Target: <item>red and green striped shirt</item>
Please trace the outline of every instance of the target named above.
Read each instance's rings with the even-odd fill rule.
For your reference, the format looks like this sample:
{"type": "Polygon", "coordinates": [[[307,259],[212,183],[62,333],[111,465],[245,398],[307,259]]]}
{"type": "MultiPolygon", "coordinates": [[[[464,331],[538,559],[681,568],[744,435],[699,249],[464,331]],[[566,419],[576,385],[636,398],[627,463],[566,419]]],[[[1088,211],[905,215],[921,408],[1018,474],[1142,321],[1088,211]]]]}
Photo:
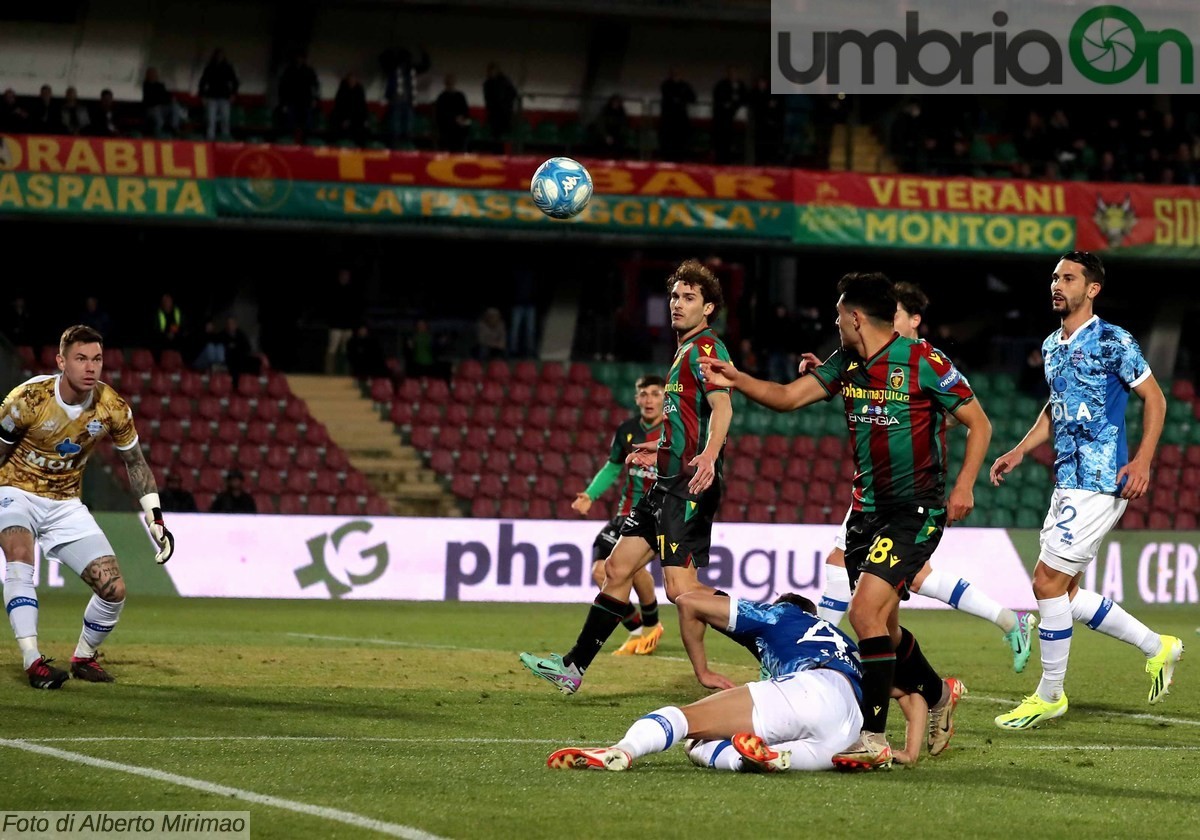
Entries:
{"type": "Polygon", "coordinates": [[[925,342],[896,335],[869,360],[863,360],[856,352],[839,349],[810,374],[817,377],[831,398],[840,391],[843,398],[856,466],[853,487],[853,508],[867,511],[914,502],[934,508],[944,507],[946,478],[945,416],[975,397],[970,385],[948,358],[925,342]]]}
{"type": "MultiPolygon", "coordinates": [[[[611,443],[609,462],[624,467],[626,458],[633,450],[633,444],[659,439],[663,425],[662,421],[652,426],[646,426],[640,417],[632,417],[621,424],[617,429],[611,443]]],[[[657,479],[657,474],[654,468],[646,468],[630,465],[625,470],[625,480],[623,481],[617,515],[627,516],[652,487],[657,479]]]]}
{"type": "MultiPolygon", "coordinates": [[[[702,379],[699,359],[705,356],[726,361],[731,360],[726,347],[711,328],[706,328],[690,338],[679,348],[666,379],[663,430],[661,434],[657,468],[660,486],[677,495],[688,496],[687,483],[696,470],[688,464],[707,445],[709,424],[712,412],[706,396],[714,392],[728,393],[728,389],[714,386],[702,379]]],[[[723,447],[715,463],[716,477],[722,477],[723,447]]]]}

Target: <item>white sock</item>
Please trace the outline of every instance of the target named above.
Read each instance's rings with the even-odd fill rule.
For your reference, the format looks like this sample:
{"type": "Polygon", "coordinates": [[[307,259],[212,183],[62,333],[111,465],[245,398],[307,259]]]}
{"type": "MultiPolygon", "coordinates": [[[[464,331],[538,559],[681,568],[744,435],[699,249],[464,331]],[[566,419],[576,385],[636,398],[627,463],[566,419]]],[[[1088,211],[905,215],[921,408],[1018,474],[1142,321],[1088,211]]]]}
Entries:
{"type": "Polygon", "coordinates": [[[1012,610],[1007,609],[964,579],[954,577],[932,569],[921,585],[919,594],[935,599],[963,612],[982,618],[995,624],[1008,634],[1015,626],[1016,617],[1012,610]]]}
{"type": "Polygon", "coordinates": [[[84,611],[83,626],[74,656],[78,658],[88,658],[95,655],[97,649],[115,627],[125,603],[124,599],[118,602],[107,602],[94,593],[84,611]]]}
{"type": "Polygon", "coordinates": [[[1156,655],[1160,648],[1159,635],[1147,627],[1120,606],[1092,591],[1079,589],[1072,604],[1072,612],[1075,620],[1085,624],[1090,628],[1106,634],[1137,647],[1148,657],[1156,655]]]}
{"type": "Polygon", "coordinates": [[[1037,691],[1042,700],[1055,702],[1062,696],[1072,635],[1072,606],[1068,595],[1063,595],[1054,598],[1037,601],[1040,614],[1039,638],[1043,673],[1037,691]]]}
{"type": "Polygon", "coordinates": [[[665,751],[677,742],[687,738],[688,722],[682,710],[674,706],[669,706],[654,711],[635,721],[615,746],[626,751],[635,759],[650,754],[665,751]]]}
{"type": "Polygon", "coordinates": [[[10,623],[23,656],[24,668],[28,668],[41,657],[37,642],[38,604],[34,582],[34,569],[31,564],[19,562],[8,562],[4,582],[4,600],[10,623]]]}
{"type": "Polygon", "coordinates": [[[818,617],[836,626],[840,623],[848,609],[851,595],[848,573],[844,567],[826,564],[825,569],[826,576],[825,587],[818,605],[818,617]]]}
{"type": "Polygon", "coordinates": [[[695,758],[706,763],[709,768],[736,772],[741,770],[743,766],[742,757],[732,745],[729,739],[700,741],[694,747],[690,754],[695,758]]]}

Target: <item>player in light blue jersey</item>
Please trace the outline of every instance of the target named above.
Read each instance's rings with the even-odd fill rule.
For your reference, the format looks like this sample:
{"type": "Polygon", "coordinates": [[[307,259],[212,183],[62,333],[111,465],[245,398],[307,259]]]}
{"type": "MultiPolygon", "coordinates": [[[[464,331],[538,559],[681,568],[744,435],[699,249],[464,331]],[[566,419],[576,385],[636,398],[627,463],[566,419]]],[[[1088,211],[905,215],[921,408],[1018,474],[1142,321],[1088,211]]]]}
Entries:
{"type": "MultiPolygon", "coordinates": [[[[856,741],[863,723],[860,708],[862,670],[855,644],[837,628],[816,616],[813,603],[800,595],[785,594],[771,604],[735,599],[722,595],[693,591],[677,600],[681,636],[697,676],[709,684],[727,684],[726,690],[684,707],[666,706],[639,718],[614,746],[605,748],[565,748],[552,753],[546,763],[553,769],[627,770],[636,759],[683,743],[692,762],[703,767],[750,772],[833,769],[832,757],[856,741]],[[726,678],[709,670],[702,630],[707,624],[756,652],[769,679],[736,687],[726,678]]],[[[909,690],[902,703],[918,748],[927,708],[919,693],[909,690]]]]}
{"type": "Polygon", "coordinates": [[[1034,572],[1033,587],[1041,615],[1039,634],[1043,672],[1037,691],[1010,712],[997,716],[994,723],[1005,729],[1024,730],[1066,713],[1068,702],[1064,687],[1074,620],[1140,648],[1147,658],[1145,669],[1151,678],[1148,702],[1157,704],[1167,693],[1184,646],[1179,638],[1154,632],[1109,599],[1079,587],[1082,574],[1097,555],[1101,541],[1121,516],[1130,500],[1144,496],[1149,485],[1150,466],[1165,419],[1166,400],[1138,346],[1129,332],[1094,315],[1093,306],[1106,281],[1101,260],[1091,253],[1074,251],[1062,256],[1051,277],[1052,308],[1062,319],[1061,326],[1042,343],[1050,398],[1025,438],[1013,449],[996,460],[989,475],[996,486],[1036,447],[1053,439],[1055,451],[1055,488],[1041,534],[1039,559],[1034,572]],[[1130,389],[1143,401],[1143,435],[1135,455],[1130,458],[1126,440],[1124,415],[1130,389]]]}

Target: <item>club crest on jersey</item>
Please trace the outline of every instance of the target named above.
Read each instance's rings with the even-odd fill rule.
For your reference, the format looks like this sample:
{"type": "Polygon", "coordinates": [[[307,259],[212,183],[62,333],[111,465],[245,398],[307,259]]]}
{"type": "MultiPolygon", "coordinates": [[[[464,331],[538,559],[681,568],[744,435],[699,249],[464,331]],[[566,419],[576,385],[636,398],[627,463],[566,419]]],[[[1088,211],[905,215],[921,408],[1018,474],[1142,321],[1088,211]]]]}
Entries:
{"type": "Polygon", "coordinates": [[[54,448],[60,458],[65,458],[81,453],[82,447],[69,439],[65,439],[54,448]]]}
{"type": "Polygon", "coordinates": [[[98,419],[93,419],[88,422],[85,428],[88,433],[91,437],[96,437],[102,434],[105,430],[103,425],[98,419]]]}
{"type": "Polygon", "coordinates": [[[889,384],[891,388],[897,390],[903,387],[905,379],[905,373],[902,367],[894,367],[890,373],[889,378],[889,384]]]}

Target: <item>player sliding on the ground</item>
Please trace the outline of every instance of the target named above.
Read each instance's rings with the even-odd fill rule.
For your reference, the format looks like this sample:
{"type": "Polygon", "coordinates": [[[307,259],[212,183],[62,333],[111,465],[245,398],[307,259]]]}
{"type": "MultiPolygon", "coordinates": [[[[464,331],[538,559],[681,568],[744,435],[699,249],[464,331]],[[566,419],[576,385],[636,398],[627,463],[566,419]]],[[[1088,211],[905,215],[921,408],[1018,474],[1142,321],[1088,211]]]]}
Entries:
{"type": "MultiPolygon", "coordinates": [[[[769,679],[725,690],[684,707],[664,706],[636,720],[617,744],[606,748],[564,748],[551,753],[546,764],[553,769],[627,770],[638,758],[683,744],[691,761],[701,767],[747,772],[834,769],[833,757],[856,741],[862,722],[860,707],[862,671],[855,646],[846,635],[815,615],[815,606],[806,598],[790,593],[779,597],[772,605],[696,591],[684,595],[677,601],[681,635],[698,678],[704,683],[719,681],[710,675],[702,638],[703,625],[712,626],[757,652],[769,679]]],[[[901,702],[909,722],[909,742],[903,758],[908,764],[916,761],[927,708],[914,686],[907,686],[918,702],[901,702]]],[[[950,727],[943,740],[931,745],[932,754],[941,753],[954,730],[950,727]]]]}
{"type": "MultiPolygon", "coordinates": [[[[1037,619],[1028,612],[1017,612],[1003,606],[966,580],[939,572],[928,562],[914,578],[909,591],[946,603],[953,608],[992,622],[1003,631],[1003,640],[1012,654],[1014,670],[1019,674],[1024,670],[1032,651],[1031,638],[1037,619]]],[[[818,607],[818,614],[835,625],[839,624],[848,608],[851,595],[849,578],[845,565],[846,523],[853,511],[851,506],[834,541],[834,548],[826,561],[826,582],[818,607]]],[[[919,330],[929,303],[927,296],[917,285],[906,282],[895,282],[891,290],[898,303],[893,327],[900,336],[920,341],[919,330]]],[[[799,371],[802,376],[820,366],[820,359],[806,352],[799,371]]],[[[946,417],[946,428],[956,425],[951,415],[946,417]]]]}

